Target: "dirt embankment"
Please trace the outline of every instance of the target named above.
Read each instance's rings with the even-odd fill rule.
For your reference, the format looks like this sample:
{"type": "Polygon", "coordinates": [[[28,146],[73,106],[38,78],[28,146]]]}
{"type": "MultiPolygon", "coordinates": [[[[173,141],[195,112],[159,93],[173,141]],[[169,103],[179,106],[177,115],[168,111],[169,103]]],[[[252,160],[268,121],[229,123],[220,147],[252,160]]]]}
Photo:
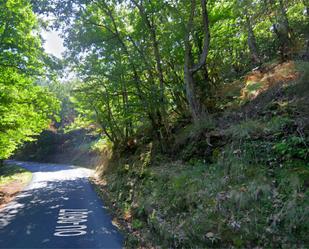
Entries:
{"type": "Polygon", "coordinates": [[[4,165],[0,167],[0,208],[2,207],[13,199],[18,193],[24,189],[26,185],[30,182],[31,178],[31,172],[28,171],[24,169],[14,165],[4,165]]]}

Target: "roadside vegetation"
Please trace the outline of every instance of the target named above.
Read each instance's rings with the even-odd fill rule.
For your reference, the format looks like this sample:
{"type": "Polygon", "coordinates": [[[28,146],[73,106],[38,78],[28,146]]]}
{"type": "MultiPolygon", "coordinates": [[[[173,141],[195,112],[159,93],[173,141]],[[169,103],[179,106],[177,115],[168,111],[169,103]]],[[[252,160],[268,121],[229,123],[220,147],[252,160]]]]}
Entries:
{"type": "Polygon", "coordinates": [[[30,181],[32,177],[32,176],[31,172],[30,172],[25,169],[15,165],[5,165],[0,167],[0,207],[5,204],[12,200],[12,198],[22,190],[30,181]]]}
{"type": "Polygon", "coordinates": [[[38,34],[39,28],[37,18],[32,9],[31,4],[25,0],[12,1],[14,0],[6,0],[0,2],[0,166],[2,160],[6,159],[14,153],[17,148],[27,141],[31,141],[35,135],[39,135],[42,131],[48,127],[55,115],[59,109],[59,105],[58,101],[52,93],[47,88],[42,86],[47,79],[49,65],[48,61],[52,59],[47,56],[42,50],[41,38],[38,34]]]}
{"type": "Polygon", "coordinates": [[[308,121],[309,63],[297,62],[298,71],[302,74],[298,80],[279,84],[276,89],[268,89],[255,98],[253,103],[248,102],[232,112],[228,111],[221,116],[202,121],[201,125],[188,125],[175,134],[175,143],[171,144],[175,154],[162,154],[157,151],[152,142],[137,146],[129,157],[127,153],[113,156],[109,165],[98,169],[103,180],[97,182],[101,191],[123,226],[129,232],[127,243],[128,248],[142,247],[187,248],[221,247],[252,248],[257,247],[306,248],[309,242],[307,237],[309,221],[308,216],[309,145],[308,132],[308,121]],[[248,110],[251,117],[244,118],[248,110]]]}
{"type": "MultiPolygon", "coordinates": [[[[181,1],[111,0],[63,0],[47,1],[9,0],[1,7],[10,8],[18,3],[26,8],[34,19],[30,24],[22,21],[33,36],[35,28],[60,30],[67,49],[62,61],[46,55],[43,75],[48,78],[31,78],[30,88],[40,89],[38,94],[29,99],[17,97],[17,106],[21,103],[28,110],[38,110],[40,117],[24,116],[22,110],[10,108],[10,101],[1,101],[9,94],[0,92],[0,114],[10,119],[0,118],[0,147],[12,148],[1,157],[6,158],[19,148],[14,158],[40,161],[74,163],[97,168],[97,188],[127,235],[126,247],[134,248],[307,248],[309,227],[309,191],[309,4],[308,0],[236,0],[185,0],[181,1]],[[75,73],[75,79],[63,80],[63,66],[75,73]],[[13,137],[20,117],[23,130],[17,129],[17,140],[13,137]],[[37,141],[30,143],[23,142],[33,139],[37,141]],[[48,124],[48,129],[38,135],[48,124]],[[60,108],[59,119],[55,115],[60,108]],[[34,122],[26,126],[28,119],[34,122]]],[[[9,68],[0,63],[0,70],[9,68]]],[[[15,53],[13,48],[8,53],[15,53]]]]}

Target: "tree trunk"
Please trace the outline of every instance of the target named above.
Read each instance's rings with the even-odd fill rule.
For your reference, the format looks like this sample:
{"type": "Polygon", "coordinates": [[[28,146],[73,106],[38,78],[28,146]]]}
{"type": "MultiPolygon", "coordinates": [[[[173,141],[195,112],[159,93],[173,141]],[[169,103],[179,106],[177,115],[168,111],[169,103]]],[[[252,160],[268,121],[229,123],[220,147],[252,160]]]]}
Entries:
{"type": "MultiPolygon", "coordinates": [[[[112,23],[113,29],[107,28],[107,26],[102,26],[105,28],[114,35],[124,49],[124,53],[127,55],[130,62],[130,65],[132,69],[135,86],[136,90],[137,90],[137,94],[143,105],[145,109],[146,114],[150,117],[151,117],[150,120],[153,126],[153,129],[156,130],[158,129],[158,124],[155,124],[152,119],[158,115],[153,115],[153,112],[157,112],[157,110],[153,111],[151,105],[145,96],[141,88],[141,80],[138,74],[136,63],[135,59],[133,59],[125,42],[118,29],[118,27],[114,17],[112,11],[107,4],[103,1],[102,3],[101,1],[101,8],[110,19],[112,23]]],[[[163,86],[163,72],[160,77],[161,81],[160,79],[161,94],[164,93],[163,86]]],[[[136,44],[132,38],[133,37],[129,37],[129,39],[133,45],[135,47],[139,53],[143,53],[136,47],[136,44]]],[[[159,68],[162,73],[162,68],[160,63],[159,68]]],[[[158,123],[162,123],[162,120],[157,120],[158,123]]],[[[157,60],[161,61],[161,59],[157,57],[157,60]]],[[[157,45],[157,50],[159,53],[159,49],[157,45]]],[[[159,118],[163,117],[159,114],[159,118]]],[[[159,108],[156,105],[155,109],[159,108]]],[[[148,65],[147,61],[144,62],[148,65]]],[[[149,71],[151,72],[151,70],[149,67],[149,71]]],[[[166,129],[165,125],[163,129],[166,129]]],[[[161,141],[161,138],[158,140],[161,141]]],[[[160,129],[162,130],[162,126],[160,129]]],[[[156,39],[156,37],[153,38],[156,39]]]]}
{"type": "Polygon", "coordinates": [[[194,122],[198,122],[203,114],[203,110],[201,101],[199,99],[197,92],[196,85],[194,79],[194,74],[190,69],[190,64],[191,59],[190,56],[186,56],[184,70],[184,78],[186,90],[186,94],[189,106],[190,111],[194,122]]]}
{"type": "Polygon", "coordinates": [[[251,21],[247,13],[246,16],[246,22],[248,34],[248,40],[247,38],[248,45],[250,52],[252,60],[254,64],[260,64],[261,62],[261,60],[258,51],[256,39],[253,29],[251,21]]]}
{"type": "Polygon", "coordinates": [[[170,135],[167,113],[167,102],[165,98],[165,85],[163,72],[162,65],[162,60],[159,48],[159,43],[157,37],[155,23],[151,22],[149,17],[142,3],[138,3],[138,1],[134,0],[132,0],[133,4],[137,7],[140,13],[140,14],[144,20],[147,28],[150,34],[151,41],[153,49],[153,51],[156,63],[156,67],[158,75],[160,92],[160,96],[159,98],[161,107],[160,114],[161,118],[162,119],[158,120],[162,125],[161,130],[160,128],[161,135],[168,139],[170,135]]]}
{"type": "Polygon", "coordinates": [[[285,61],[290,58],[291,52],[292,39],[291,41],[292,36],[286,11],[284,5],[283,0],[279,0],[279,4],[281,17],[281,21],[279,22],[279,26],[276,28],[275,26],[275,31],[279,40],[281,60],[285,61]]]}
{"type": "Polygon", "coordinates": [[[152,44],[158,73],[158,76],[160,84],[160,91],[161,91],[160,95],[161,101],[164,101],[164,79],[162,66],[161,59],[161,55],[159,49],[159,44],[157,39],[156,30],[154,23],[151,23],[145,9],[143,5],[138,3],[136,0],[131,0],[138,9],[145,22],[147,28],[150,33],[151,39],[152,44]]]}
{"type": "Polygon", "coordinates": [[[108,132],[107,128],[104,123],[104,122],[101,121],[100,116],[98,110],[94,105],[93,108],[95,112],[98,125],[100,125],[102,129],[102,130],[104,133],[112,143],[115,143],[115,141],[112,135],[108,132]]]}
{"type": "Polygon", "coordinates": [[[287,34],[288,36],[290,31],[290,30],[288,18],[285,7],[284,6],[283,0],[279,0],[280,11],[282,16],[282,23],[287,34]]]}
{"type": "Polygon", "coordinates": [[[185,39],[185,52],[184,75],[184,79],[186,90],[186,94],[192,118],[194,123],[196,123],[207,113],[200,98],[198,94],[198,89],[193,75],[206,65],[206,60],[208,55],[210,40],[209,23],[208,19],[207,2],[206,0],[201,0],[202,9],[203,25],[205,37],[204,39],[203,50],[198,63],[194,65],[193,61],[192,48],[190,37],[192,32],[194,16],[195,16],[196,1],[192,0],[189,20],[187,24],[187,27],[185,39]]]}
{"type": "Polygon", "coordinates": [[[125,83],[125,80],[121,79],[122,93],[122,101],[125,119],[125,140],[127,141],[129,137],[131,134],[132,127],[132,123],[130,119],[127,118],[127,117],[129,114],[128,105],[129,107],[128,101],[129,103],[128,96],[127,87],[125,83]]]}

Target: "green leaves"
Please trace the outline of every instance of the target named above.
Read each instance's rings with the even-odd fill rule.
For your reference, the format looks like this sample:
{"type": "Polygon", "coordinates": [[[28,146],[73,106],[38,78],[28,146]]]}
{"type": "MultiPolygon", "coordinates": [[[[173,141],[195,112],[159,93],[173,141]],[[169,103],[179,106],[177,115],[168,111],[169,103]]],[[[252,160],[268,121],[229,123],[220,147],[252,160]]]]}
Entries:
{"type": "Polygon", "coordinates": [[[294,159],[297,158],[305,160],[308,158],[309,153],[309,149],[307,143],[309,142],[304,139],[304,138],[297,136],[294,135],[287,138],[285,138],[274,145],[273,148],[274,152],[278,154],[284,162],[285,161],[291,161],[294,157],[294,159]]]}
{"type": "MultiPolygon", "coordinates": [[[[82,119],[94,124],[114,142],[125,142],[128,138],[136,136],[136,131],[150,126],[153,134],[158,140],[169,139],[169,123],[179,119],[188,119],[188,98],[184,96],[190,89],[184,85],[185,44],[186,24],[190,15],[191,0],[177,1],[141,1],[133,0],[127,1],[59,0],[51,1],[32,1],[38,13],[51,11],[58,18],[55,26],[63,29],[67,51],[67,61],[73,66],[83,83],[77,86],[74,95],[74,102],[82,119]]],[[[289,1],[285,0],[281,1],[286,9],[282,8],[279,0],[274,1],[224,0],[217,1],[207,0],[207,7],[209,14],[209,31],[211,38],[207,62],[193,77],[196,84],[196,95],[200,100],[201,110],[208,108],[210,112],[220,106],[220,101],[215,96],[218,88],[239,78],[249,71],[267,61],[276,58],[278,50],[287,49],[280,42],[280,37],[271,29],[281,17],[288,21],[300,47],[305,43],[304,35],[307,25],[304,17],[301,13],[305,6],[301,0],[289,1]]],[[[203,50],[203,43],[206,31],[203,27],[203,9],[200,1],[196,1],[192,22],[192,30],[188,38],[190,46],[192,64],[196,64],[203,50]]],[[[254,93],[261,86],[257,83],[252,85],[250,91],[254,93]]]]}
{"type": "Polygon", "coordinates": [[[0,3],[0,159],[4,159],[10,156],[17,147],[26,141],[30,141],[44,129],[48,127],[51,119],[58,110],[58,101],[45,89],[36,85],[35,82],[40,79],[39,75],[43,73],[43,68],[41,43],[36,29],[37,24],[35,16],[28,1],[22,0],[9,0],[0,3]]]}

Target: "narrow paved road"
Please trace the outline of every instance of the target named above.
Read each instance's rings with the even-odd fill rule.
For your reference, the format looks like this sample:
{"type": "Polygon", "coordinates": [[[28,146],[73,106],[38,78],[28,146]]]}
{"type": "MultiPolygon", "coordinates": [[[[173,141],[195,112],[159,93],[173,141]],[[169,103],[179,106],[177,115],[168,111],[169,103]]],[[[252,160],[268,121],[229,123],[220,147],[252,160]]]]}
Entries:
{"type": "Polygon", "coordinates": [[[64,165],[18,162],[13,162],[33,172],[33,178],[29,186],[9,204],[0,210],[0,248],[72,248],[76,249],[81,248],[122,248],[123,241],[123,237],[111,223],[111,217],[107,214],[102,202],[98,197],[91,184],[88,182],[88,176],[93,172],[88,169],[64,165]]]}

